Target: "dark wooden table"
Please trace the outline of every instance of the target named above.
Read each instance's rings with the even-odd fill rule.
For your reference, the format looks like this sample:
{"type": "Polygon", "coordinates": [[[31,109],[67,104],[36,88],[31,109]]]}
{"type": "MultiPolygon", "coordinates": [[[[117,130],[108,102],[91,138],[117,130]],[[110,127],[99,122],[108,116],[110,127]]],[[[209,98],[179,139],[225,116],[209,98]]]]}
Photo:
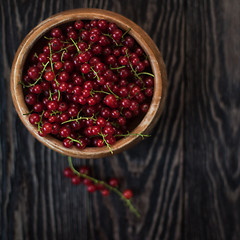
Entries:
{"type": "Polygon", "coordinates": [[[58,240],[89,239],[174,240],[240,240],[240,76],[240,0],[217,0],[201,1],[169,0],[165,1],[151,0],[81,1],[70,0],[32,1],[2,0],[0,7],[1,14],[0,63],[1,84],[0,103],[1,112],[0,119],[0,236],[2,240],[11,239],[58,240]],[[164,112],[153,132],[152,136],[127,152],[109,158],[94,160],[74,159],[74,163],[79,165],[86,164],[93,167],[96,177],[106,179],[114,175],[121,179],[122,188],[131,187],[135,193],[133,203],[141,212],[142,216],[139,220],[124,206],[122,201],[114,195],[104,198],[98,193],[89,195],[82,186],[73,186],[62,174],[64,168],[68,165],[66,157],[48,149],[34,139],[22,124],[13,107],[9,87],[11,65],[18,46],[28,32],[41,21],[53,14],[64,10],[83,7],[103,8],[120,13],[136,22],[152,37],[162,53],[167,67],[169,83],[167,104],[164,112]]]}

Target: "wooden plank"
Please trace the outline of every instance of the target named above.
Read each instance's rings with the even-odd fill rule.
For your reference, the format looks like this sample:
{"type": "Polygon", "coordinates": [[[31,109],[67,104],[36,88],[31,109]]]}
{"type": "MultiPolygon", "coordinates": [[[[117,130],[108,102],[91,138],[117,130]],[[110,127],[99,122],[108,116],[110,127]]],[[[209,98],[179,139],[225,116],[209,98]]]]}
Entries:
{"type": "Polygon", "coordinates": [[[1,2],[1,25],[2,31],[1,40],[2,56],[0,66],[4,66],[1,72],[1,89],[8,89],[0,94],[1,100],[1,137],[0,194],[0,239],[7,239],[98,239],[164,239],[181,239],[182,209],[183,149],[183,127],[184,85],[183,86],[185,24],[184,19],[184,1],[179,0],[165,1],[152,0],[148,1],[66,1],[55,0],[49,1],[22,1],[9,0],[1,2]],[[150,139],[147,139],[132,149],[122,154],[110,158],[94,160],[73,160],[78,165],[86,164],[92,166],[96,176],[106,179],[114,175],[122,180],[122,189],[129,187],[135,191],[134,203],[136,207],[140,209],[142,216],[139,220],[128,211],[120,200],[115,196],[103,199],[98,193],[91,195],[87,194],[83,186],[76,187],[71,185],[68,179],[63,179],[62,172],[67,165],[66,158],[48,149],[36,141],[25,129],[14,111],[9,91],[10,68],[14,55],[20,42],[29,31],[42,20],[57,12],[78,7],[97,7],[115,11],[129,17],[146,30],[157,44],[165,59],[169,76],[169,95],[165,112],[155,128],[150,139]]]}
{"type": "Polygon", "coordinates": [[[218,1],[213,0],[209,1],[187,1],[186,30],[186,79],[184,127],[184,157],[185,161],[184,170],[184,239],[240,239],[240,167],[239,160],[240,134],[239,121],[240,117],[239,104],[239,76],[240,72],[239,67],[240,57],[239,53],[240,45],[240,6],[239,1],[218,1]]]}

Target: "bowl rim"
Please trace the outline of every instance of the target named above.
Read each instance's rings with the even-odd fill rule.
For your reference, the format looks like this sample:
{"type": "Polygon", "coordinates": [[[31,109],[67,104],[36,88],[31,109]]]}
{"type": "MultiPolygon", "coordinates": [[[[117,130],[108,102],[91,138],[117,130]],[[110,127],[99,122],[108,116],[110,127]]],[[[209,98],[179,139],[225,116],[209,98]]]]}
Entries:
{"type": "Polygon", "coordinates": [[[167,85],[167,78],[166,69],[161,54],[153,41],[143,29],[131,20],[117,13],[111,11],[91,8],[83,8],[60,12],[44,20],[29,32],[20,45],[17,51],[12,65],[11,74],[11,82],[10,80],[12,98],[16,110],[21,120],[33,136],[42,143],[48,147],[62,154],[79,158],[101,158],[115,154],[127,149],[141,140],[141,137],[137,135],[131,135],[121,139],[111,146],[111,150],[106,146],[100,148],[94,147],[88,147],[83,150],[78,149],[74,146],[71,148],[66,148],[63,146],[61,141],[49,135],[45,137],[39,136],[36,127],[29,123],[28,116],[24,115],[29,111],[27,106],[24,101],[22,86],[18,82],[22,76],[23,68],[26,59],[30,51],[37,41],[52,28],[68,22],[72,22],[79,19],[84,20],[104,19],[110,22],[114,22],[123,30],[131,29],[129,33],[138,43],[143,49],[149,57],[150,62],[154,76],[154,92],[150,106],[150,108],[137,127],[136,127],[130,132],[133,134],[139,133],[148,134],[152,129],[160,117],[165,102],[167,85]]]}

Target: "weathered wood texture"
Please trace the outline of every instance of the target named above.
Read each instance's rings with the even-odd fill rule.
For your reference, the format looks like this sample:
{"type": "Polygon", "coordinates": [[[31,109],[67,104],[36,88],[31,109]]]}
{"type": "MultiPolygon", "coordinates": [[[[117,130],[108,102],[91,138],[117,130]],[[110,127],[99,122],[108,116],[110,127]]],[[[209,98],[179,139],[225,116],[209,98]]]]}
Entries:
{"type": "Polygon", "coordinates": [[[1,2],[1,46],[0,65],[1,83],[0,106],[1,110],[0,123],[0,239],[64,239],[120,239],[162,240],[173,239],[201,240],[216,239],[240,239],[240,164],[239,151],[240,143],[239,120],[239,71],[240,10],[239,1],[235,0],[230,1],[218,0],[205,1],[176,0],[160,1],[156,0],[76,1],[59,0],[27,1],[6,0],[1,2]],[[9,86],[10,70],[14,55],[20,43],[28,32],[41,21],[51,15],[60,11],[80,7],[93,7],[107,9],[120,13],[136,22],[152,37],[162,53],[166,63],[169,82],[168,97],[165,111],[154,130],[152,136],[127,152],[109,158],[93,160],[73,160],[76,165],[86,164],[92,166],[96,176],[105,179],[114,176],[122,178],[122,188],[131,187],[135,192],[134,204],[141,210],[142,218],[137,220],[116,196],[102,198],[100,194],[88,195],[83,186],[75,187],[61,175],[67,164],[67,159],[43,146],[30,135],[17,116],[12,103],[9,86]]]}
{"type": "Polygon", "coordinates": [[[186,57],[185,80],[184,143],[184,203],[185,207],[184,216],[184,233],[185,239],[217,239],[221,240],[240,239],[240,133],[239,121],[240,117],[240,76],[240,1],[202,1],[198,3],[194,1],[187,1],[186,14],[186,57]]]}

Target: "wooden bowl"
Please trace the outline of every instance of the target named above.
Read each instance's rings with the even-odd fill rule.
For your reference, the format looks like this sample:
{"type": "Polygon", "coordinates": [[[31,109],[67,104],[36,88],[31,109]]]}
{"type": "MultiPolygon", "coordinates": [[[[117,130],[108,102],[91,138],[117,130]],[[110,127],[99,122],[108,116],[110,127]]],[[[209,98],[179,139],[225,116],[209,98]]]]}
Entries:
{"type": "MultiPolygon", "coordinates": [[[[19,47],[13,62],[11,73],[11,93],[16,110],[23,123],[35,138],[48,147],[62,154],[79,158],[99,158],[111,155],[110,150],[106,147],[96,148],[98,147],[88,147],[84,150],[80,150],[75,147],[69,148],[65,148],[62,144],[62,142],[51,136],[42,137],[38,135],[37,128],[29,123],[28,116],[24,115],[25,113],[29,112],[27,105],[25,104],[22,86],[18,83],[22,80],[24,66],[27,58],[32,49],[36,44],[36,42],[52,28],[66,23],[81,19],[81,20],[104,19],[110,22],[116,23],[119,27],[125,31],[131,28],[130,34],[138,43],[149,57],[153,73],[155,75],[154,82],[154,92],[151,104],[148,112],[139,124],[133,129],[132,133],[139,133],[148,134],[157,122],[163,109],[166,96],[167,84],[167,76],[165,66],[161,54],[151,38],[145,33],[143,29],[130,20],[119,14],[105,10],[95,9],[75,9],[57,14],[43,21],[30,32],[25,38],[19,47]]],[[[121,152],[132,146],[142,139],[140,136],[132,135],[119,140],[111,147],[114,154],[121,152]]]]}

